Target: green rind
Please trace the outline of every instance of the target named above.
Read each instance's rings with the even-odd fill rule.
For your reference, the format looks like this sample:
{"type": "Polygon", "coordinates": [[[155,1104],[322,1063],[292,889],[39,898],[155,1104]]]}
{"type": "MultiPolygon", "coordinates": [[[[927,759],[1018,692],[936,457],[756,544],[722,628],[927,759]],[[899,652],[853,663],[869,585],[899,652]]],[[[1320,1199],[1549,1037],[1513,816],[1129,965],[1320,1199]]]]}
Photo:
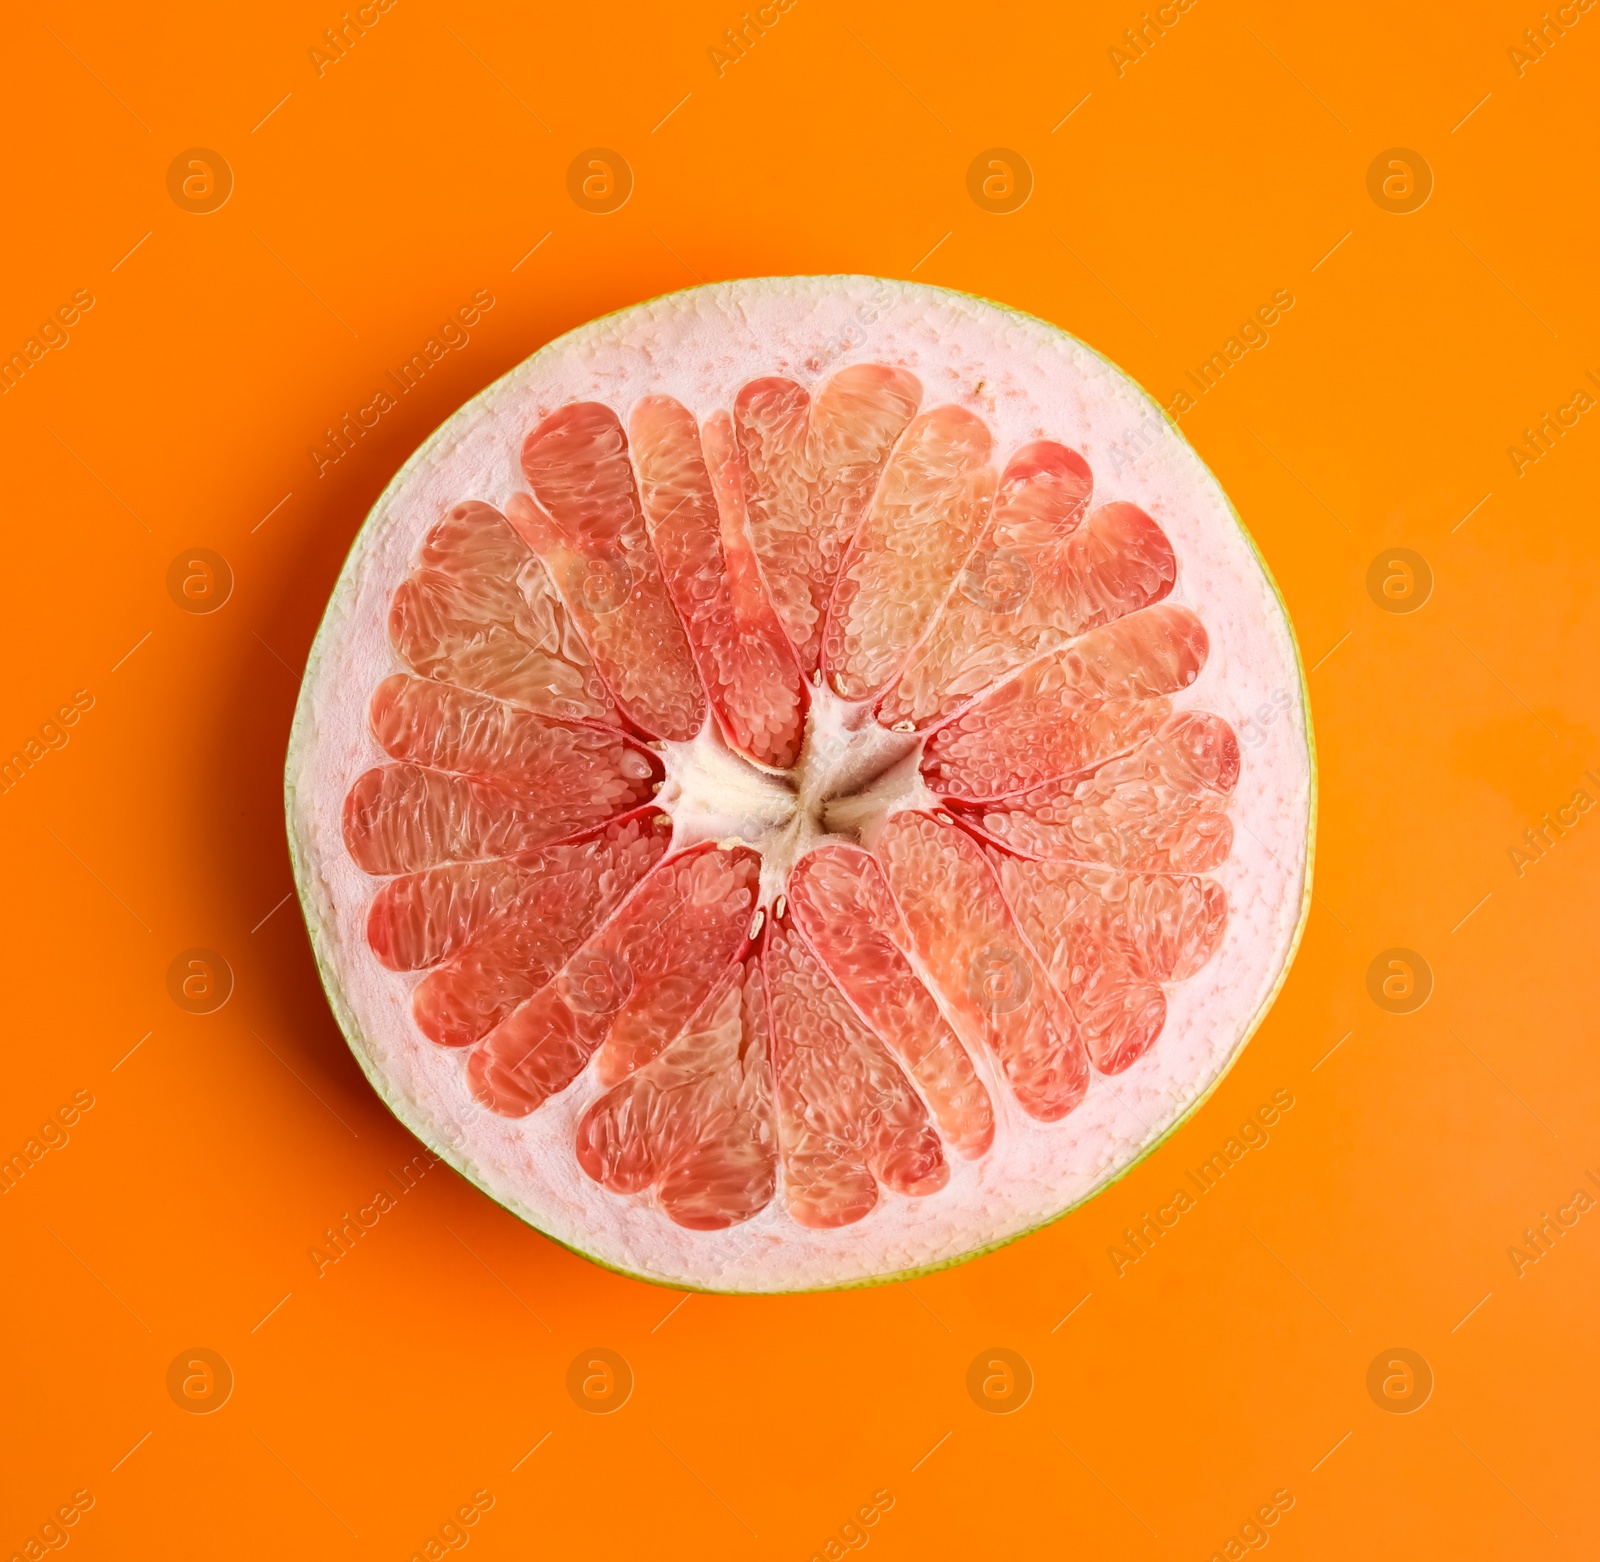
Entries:
{"type": "MultiPolygon", "coordinates": [[[[1301,907],[1293,934],[1272,989],[1258,1007],[1225,1064],[1202,1093],[1162,1132],[1121,1169],[1078,1200],[1033,1226],[934,1264],[828,1285],[757,1291],[700,1286],[635,1271],[608,1261],[558,1237],[500,1199],[476,1174],[466,1158],[436,1145],[407,1100],[393,1092],[370,1058],[366,1038],[347,1002],[312,896],[312,870],[296,826],[295,759],[312,726],[311,693],[326,633],[347,594],[352,596],[366,528],[458,422],[464,422],[474,405],[531,361],[599,323],[666,300],[701,291],[698,287],[659,295],[598,317],[554,339],[480,392],[437,427],[395,474],[358,529],[316,633],[303,677],[286,756],[285,800],[288,841],[296,890],[325,992],[356,1062],[393,1115],[430,1151],[496,1203],[554,1243],[604,1269],[667,1290],[724,1295],[795,1295],[859,1289],[920,1278],[964,1264],[1054,1225],[1128,1176],[1195,1115],[1229,1074],[1278,997],[1294,963],[1310,914],[1319,802],[1316,748],[1304,662],[1287,604],[1265,558],[1221,483],[1215,485],[1276,599],[1292,646],[1299,675],[1308,760],[1308,836],[1301,907]]],[[[932,288],[1037,324],[1066,338],[1103,363],[1141,394],[1209,475],[1215,476],[1159,402],[1121,367],[1061,327],[1003,303],[954,289],[932,288]]],[[[869,283],[892,279],[845,274],[741,279],[748,282],[804,282],[869,283]]]]}

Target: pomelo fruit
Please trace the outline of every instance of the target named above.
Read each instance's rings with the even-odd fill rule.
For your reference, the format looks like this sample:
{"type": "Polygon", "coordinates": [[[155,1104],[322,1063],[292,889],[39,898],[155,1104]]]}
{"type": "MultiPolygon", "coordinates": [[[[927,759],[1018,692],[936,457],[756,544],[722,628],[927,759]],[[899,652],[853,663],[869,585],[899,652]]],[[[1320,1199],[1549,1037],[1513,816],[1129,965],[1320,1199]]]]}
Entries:
{"type": "Polygon", "coordinates": [[[1217,483],[1151,401],[1125,376],[1061,330],[999,306],[925,286],[846,277],[765,279],[699,287],[599,320],[547,346],[449,420],[400,471],[361,530],[319,631],[302,688],[287,765],[289,830],[299,891],[331,1003],[362,1067],[402,1122],[497,1201],[575,1251],[650,1281],[724,1291],[779,1291],[866,1283],[948,1265],[1050,1221],[1118,1176],[1192,1111],[1231,1063],[1283,982],[1309,905],[1315,777],[1303,679],[1282,601],[1217,483]]]}

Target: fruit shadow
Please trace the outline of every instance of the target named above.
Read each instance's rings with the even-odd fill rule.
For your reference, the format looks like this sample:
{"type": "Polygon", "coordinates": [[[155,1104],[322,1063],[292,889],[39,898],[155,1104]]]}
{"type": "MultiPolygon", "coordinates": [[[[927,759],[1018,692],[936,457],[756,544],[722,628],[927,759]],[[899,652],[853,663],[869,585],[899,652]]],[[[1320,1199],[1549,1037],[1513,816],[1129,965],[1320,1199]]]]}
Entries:
{"type": "Polygon", "coordinates": [[[384,1155],[391,1157],[410,1139],[374,1093],[351,1054],[325,994],[293,879],[284,808],[284,769],[302,678],[319,623],[362,522],[414,442],[411,427],[375,430],[344,463],[319,481],[309,470],[287,505],[266,524],[280,526],[280,536],[261,547],[252,537],[237,544],[240,604],[249,627],[240,639],[232,686],[212,732],[204,779],[206,797],[226,799],[231,817],[216,822],[216,894],[224,910],[231,941],[223,951],[235,967],[237,988],[257,1037],[353,1132],[386,1140],[384,1155]]]}

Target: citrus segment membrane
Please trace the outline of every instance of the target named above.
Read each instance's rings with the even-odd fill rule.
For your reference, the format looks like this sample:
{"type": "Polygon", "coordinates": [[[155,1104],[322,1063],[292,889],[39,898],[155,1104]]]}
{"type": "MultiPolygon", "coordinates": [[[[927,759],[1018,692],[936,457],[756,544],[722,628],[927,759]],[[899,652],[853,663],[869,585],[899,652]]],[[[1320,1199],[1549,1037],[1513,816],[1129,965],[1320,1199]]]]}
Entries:
{"type": "Polygon", "coordinates": [[[781,921],[772,928],[763,957],[771,1015],[779,1136],[788,1213],[802,1226],[832,1229],[862,1220],[879,1201],[881,1186],[905,1197],[927,1196],[945,1186],[949,1173],[942,1145],[921,1099],[876,1036],[861,1021],[805,942],[781,921]]]}
{"type": "Polygon", "coordinates": [[[1088,777],[1058,781],[1020,795],[1011,806],[991,805],[976,812],[983,829],[1001,844],[1027,856],[1121,867],[1194,872],[1218,868],[1229,857],[1234,833],[1226,811],[1240,772],[1239,746],[1232,729],[1216,715],[1188,710],[1175,716],[1126,755],[1106,763],[1088,777]]]}
{"type": "Polygon", "coordinates": [[[877,859],[865,851],[840,845],[824,845],[799,860],[789,882],[789,903],[796,922],[852,1006],[895,1055],[914,1080],[947,1144],[965,1158],[981,1156],[993,1142],[994,1114],[989,1095],[960,1041],[910,963],[912,940],[877,859]]]}
{"type": "Polygon", "coordinates": [[[1052,442],[1038,442],[1017,453],[1004,474],[991,525],[969,559],[932,632],[899,681],[880,702],[880,721],[923,727],[948,714],[1007,672],[1087,631],[1161,599],[1175,584],[1176,564],[1169,541],[1156,523],[1134,505],[1113,501],[1084,518],[1090,489],[1087,468],[1080,455],[1052,442]]]}
{"type": "Polygon", "coordinates": [[[1190,609],[1164,604],[1127,617],[1028,665],[984,695],[929,738],[922,772],[930,787],[945,795],[967,800],[1000,797],[1093,769],[1158,731],[1172,710],[1169,697],[1192,684],[1204,665],[1209,645],[1203,625],[1190,609]]]}
{"type": "Polygon", "coordinates": [[[759,763],[786,770],[795,764],[802,736],[804,693],[798,664],[762,585],[745,519],[745,473],[729,416],[714,414],[701,434],[690,411],[671,397],[646,397],[632,410],[630,428],[647,523],[674,603],[686,627],[705,683],[728,739],[738,751],[759,763]]]}
{"type": "Polygon", "coordinates": [[[1123,874],[1065,864],[1028,862],[995,854],[993,862],[1020,928],[1042,960],[1052,982],[1074,1014],[1094,1068],[1107,1075],[1122,1072],[1154,1043],[1166,1018],[1163,985],[1193,976],[1215,952],[1227,924],[1226,895],[1216,883],[1196,877],[1123,874]]]}
{"type": "Polygon", "coordinates": [[[1262,699],[1262,680],[1300,677],[1281,612],[1209,477],[1170,435],[1142,474],[1096,409],[1128,399],[1116,374],[1046,328],[913,286],[895,288],[881,356],[829,370],[817,323],[786,310],[782,284],[731,284],[730,305],[602,329],[579,357],[551,348],[495,392],[495,412],[401,480],[309,684],[310,759],[290,758],[303,895],[338,927],[329,982],[359,1013],[358,1056],[449,1154],[535,1223],[625,1269],[678,1283],[768,1290],[869,1278],[961,1256],[1047,1217],[1109,1177],[1216,1079],[1280,979],[1304,911],[1310,767],[1303,722],[1275,727],[1276,746],[1242,755],[1230,720],[1262,699]]]}
{"type": "Polygon", "coordinates": [[[571,1083],[604,1045],[596,1077],[610,1085],[651,1060],[673,1040],[745,946],[760,864],[755,852],[702,847],[663,861],[536,992],[485,1037],[468,1062],[473,1091],[488,1108],[507,1116],[527,1115],[571,1083]]]}
{"type": "Polygon", "coordinates": [[[879,483],[882,468],[920,403],[922,390],[916,378],[902,369],[871,363],[844,368],[825,382],[814,400],[795,382],[775,377],[751,381],[740,389],[734,401],[734,419],[749,471],[751,536],[778,611],[808,676],[817,668],[825,613],[844,554],[879,483]]]}
{"type": "Polygon", "coordinates": [[[668,599],[659,561],[647,535],[622,425],[613,409],[596,403],[577,403],[553,413],[528,435],[522,450],[521,467],[532,493],[515,495],[507,517],[546,567],[621,709],[631,721],[656,738],[687,740],[701,728],[706,701],[683,628],[668,599]]]}
{"type": "Polygon", "coordinates": [[[388,622],[391,644],[402,659],[418,673],[557,716],[614,720],[615,706],[538,559],[497,511],[479,501],[457,505],[426,537],[415,570],[394,592],[388,622]]]}
{"type": "Polygon", "coordinates": [[[751,1219],[772,1201],[777,1179],[766,1000],[759,966],[753,960],[728,969],[678,1039],[660,1056],[612,1088],[588,1109],[578,1127],[576,1153],[584,1173],[614,1194],[642,1194],[653,1188],[661,1210],[677,1224],[695,1230],[716,1230],[751,1219]]]}
{"type": "Polygon", "coordinates": [[[942,603],[986,519],[996,480],[988,461],[994,439],[982,419],[960,407],[944,405],[915,417],[896,445],[841,570],[830,606],[824,638],[824,656],[834,690],[846,699],[862,699],[876,693],[897,672],[942,603]]]}
{"type": "Polygon", "coordinates": [[[380,746],[395,759],[502,784],[510,796],[560,826],[599,810],[602,816],[636,805],[656,768],[644,748],[615,730],[542,717],[493,698],[448,684],[396,675],[377,686],[370,709],[372,731],[380,746]]]}
{"type": "Polygon", "coordinates": [[[585,841],[548,847],[504,862],[459,865],[393,881],[375,898],[368,938],[382,915],[378,936],[387,947],[401,942],[401,928],[433,914],[429,952],[440,951],[434,959],[415,963],[434,966],[412,991],[412,1011],[422,1033],[441,1046],[470,1046],[482,1038],[548,982],[669,848],[670,831],[651,820],[630,819],[611,824],[585,841]],[[492,917],[474,918],[482,901],[451,900],[448,907],[422,897],[437,895],[442,875],[481,876],[488,895],[505,902],[492,917]],[[456,924],[447,934],[439,925],[446,910],[455,910],[456,924]]]}
{"type": "Polygon", "coordinates": [[[369,873],[390,875],[450,862],[502,856],[600,822],[646,801],[659,770],[651,755],[614,731],[561,724],[448,685],[397,675],[378,687],[370,711],[373,735],[400,762],[368,770],[350,790],[344,808],[344,839],[353,858],[369,873]]]}
{"type": "Polygon", "coordinates": [[[1089,1068],[1075,1018],[1052,989],[1015,920],[999,882],[977,843],[954,823],[907,810],[891,818],[879,843],[890,883],[906,915],[921,960],[955,1021],[974,1047],[984,1047],[995,1057],[1018,1104],[1029,1116],[1053,1122],[1069,1114],[1088,1090],[1089,1068]]]}
{"type": "Polygon", "coordinates": [[[449,864],[390,878],[373,898],[367,921],[367,940],[374,954],[389,969],[399,971],[423,970],[446,959],[516,900],[525,876],[507,860],[449,864]]]}

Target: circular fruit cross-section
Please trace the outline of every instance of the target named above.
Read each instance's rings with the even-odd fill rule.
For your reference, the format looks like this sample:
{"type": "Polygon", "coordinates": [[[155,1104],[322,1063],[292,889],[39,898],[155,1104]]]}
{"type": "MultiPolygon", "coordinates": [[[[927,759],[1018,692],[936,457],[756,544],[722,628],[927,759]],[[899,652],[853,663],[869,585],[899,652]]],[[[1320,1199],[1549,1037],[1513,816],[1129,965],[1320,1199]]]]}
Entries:
{"type": "Polygon", "coordinates": [[[459,412],[405,465],[360,532],[311,654],[288,759],[289,823],[298,885],[329,996],[360,1063],[398,1116],[439,1154],[535,1227],[601,1262],[654,1281],[719,1290],[776,1291],[860,1283],[955,1262],[1052,1219],[1121,1173],[1201,1101],[1235,1057],[1283,981],[1308,905],[1314,781],[1302,675],[1281,601],[1215,480],[1142,392],[1092,351],[1039,320],[933,288],[861,278],[793,278],[714,284],[599,320],[546,347],[459,412]]]}

